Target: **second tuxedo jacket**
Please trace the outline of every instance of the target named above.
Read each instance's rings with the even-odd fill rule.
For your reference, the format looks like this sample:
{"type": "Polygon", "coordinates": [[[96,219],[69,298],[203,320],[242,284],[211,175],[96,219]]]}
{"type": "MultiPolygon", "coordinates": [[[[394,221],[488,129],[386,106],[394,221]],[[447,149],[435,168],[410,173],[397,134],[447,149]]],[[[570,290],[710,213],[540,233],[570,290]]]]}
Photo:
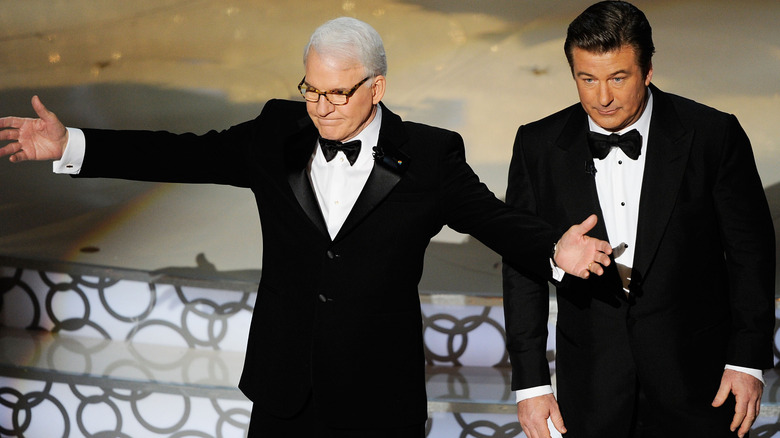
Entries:
{"type": "MultiPolygon", "coordinates": [[[[569,277],[557,287],[556,370],[559,402],[570,436],[624,436],[631,421],[638,383],[671,429],[681,423],[699,432],[687,436],[708,436],[706,426],[727,433],[734,406],[722,407],[718,425],[712,425],[710,407],[726,364],[765,370],[773,366],[775,240],[771,217],[747,136],[735,117],[678,96],[668,94],[651,85],[654,102],[649,132],[629,296],[625,295],[614,263],[603,276],[582,280],[569,277]]],[[[600,220],[590,235],[608,241],[593,173],[592,158],[587,144],[588,120],[580,103],[518,129],[510,170],[507,203],[532,211],[562,229],[596,212],[600,220]]],[[[516,390],[550,383],[547,348],[548,285],[507,268],[504,275],[508,346],[513,369],[512,388],[516,390]]]]}

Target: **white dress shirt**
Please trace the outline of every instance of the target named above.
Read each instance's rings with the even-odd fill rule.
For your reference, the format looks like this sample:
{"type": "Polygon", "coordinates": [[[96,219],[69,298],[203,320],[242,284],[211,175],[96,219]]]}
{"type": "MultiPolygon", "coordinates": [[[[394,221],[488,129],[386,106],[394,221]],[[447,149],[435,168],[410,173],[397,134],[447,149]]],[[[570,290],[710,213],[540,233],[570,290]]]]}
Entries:
{"type": "Polygon", "coordinates": [[[352,209],[368,178],[374,165],[373,152],[373,147],[377,145],[382,116],[381,107],[377,105],[377,111],[375,116],[368,126],[351,140],[361,140],[361,148],[355,163],[351,165],[343,152],[339,151],[336,156],[329,162],[325,160],[324,155],[318,143],[312,156],[309,168],[310,180],[321,209],[331,239],[335,238],[352,209]]]}
{"type": "MultiPolygon", "coordinates": [[[[653,97],[648,88],[649,97],[645,110],[637,121],[617,133],[621,135],[636,128],[642,138],[641,155],[635,160],[630,159],[619,147],[612,148],[606,158],[593,160],[596,171],[595,180],[598,196],[610,245],[613,249],[613,256],[623,283],[624,289],[627,293],[633,264],[641,189],[644,171],[651,114],[653,106],[653,97]]],[[[593,132],[606,135],[613,134],[600,127],[588,116],[589,129],[593,132]]]]}

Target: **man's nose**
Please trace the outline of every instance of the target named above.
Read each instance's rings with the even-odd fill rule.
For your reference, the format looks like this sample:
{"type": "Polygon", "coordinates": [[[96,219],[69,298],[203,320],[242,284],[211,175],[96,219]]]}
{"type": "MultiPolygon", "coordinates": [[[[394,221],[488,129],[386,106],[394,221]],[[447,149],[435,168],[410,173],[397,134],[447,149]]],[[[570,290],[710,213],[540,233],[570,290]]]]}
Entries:
{"type": "Polygon", "coordinates": [[[335,109],[335,105],[334,105],[323,95],[319,95],[319,99],[316,104],[316,110],[319,115],[326,115],[330,113],[335,109]]]}
{"type": "Polygon", "coordinates": [[[614,99],[614,97],[608,83],[604,82],[599,86],[598,96],[600,104],[605,107],[610,105],[614,99]]]}

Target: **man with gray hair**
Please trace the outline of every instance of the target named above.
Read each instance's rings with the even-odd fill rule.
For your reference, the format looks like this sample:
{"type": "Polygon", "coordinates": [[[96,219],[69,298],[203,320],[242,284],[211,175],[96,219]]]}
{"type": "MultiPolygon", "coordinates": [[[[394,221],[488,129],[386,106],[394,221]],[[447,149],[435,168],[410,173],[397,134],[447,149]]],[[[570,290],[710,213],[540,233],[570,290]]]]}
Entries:
{"type": "Polygon", "coordinates": [[[0,118],[0,139],[13,141],[0,151],[13,161],[54,159],[58,171],[84,177],[106,177],[154,181],[228,184],[254,191],[263,231],[263,269],[251,327],[240,389],[254,402],[249,437],[424,437],[427,414],[420,306],[417,287],[422,273],[424,252],[431,238],[446,224],[460,232],[469,233],[503,255],[510,264],[526,274],[545,279],[551,276],[551,260],[569,273],[585,278],[609,264],[609,244],[584,235],[595,223],[595,216],[561,234],[539,219],[509,207],[494,197],[465,162],[463,141],[457,133],[401,120],[381,103],[386,87],[386,62],[381,38],[371,26],[353,18],[338,18],[316,29],[304,54],[305,76],[297,86],[306,102],[268,101],[258,118],[216,133],[178,135],[166,132],[86,130],[66,129],[36,96],[32,104],[40,119],[0,118]]]}

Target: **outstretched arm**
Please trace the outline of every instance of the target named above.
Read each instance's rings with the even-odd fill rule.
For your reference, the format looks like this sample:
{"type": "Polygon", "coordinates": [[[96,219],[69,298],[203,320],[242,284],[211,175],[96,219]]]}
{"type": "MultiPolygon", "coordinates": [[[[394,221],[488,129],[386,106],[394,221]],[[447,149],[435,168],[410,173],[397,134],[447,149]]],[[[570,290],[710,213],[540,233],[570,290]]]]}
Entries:
{"type": "Polygon", "coordinates": [[[39,118],[0,117],[0,140],[12,142],[0,149],[0,157],[9,156],[9,161],[16,162],[31,160],[59,160],[68,141],[68,132],[64,125],[58,120],[57,116],[46,108],[36,95],[32,99],[32,105],[39,118]]]}
{"type": "Polygon", "coordinates": [[[611,255],[612,249],[608,242],[593,238],[586,235],[597,223],[597,215],[592,215],[580,224],[570,227],[557,243],[553,260],[555,264],[567,273],[584,279],[589,277],[590,273],[602,275],[604,271],[602,267],[610,265],[609,253],[611,255]]]}

